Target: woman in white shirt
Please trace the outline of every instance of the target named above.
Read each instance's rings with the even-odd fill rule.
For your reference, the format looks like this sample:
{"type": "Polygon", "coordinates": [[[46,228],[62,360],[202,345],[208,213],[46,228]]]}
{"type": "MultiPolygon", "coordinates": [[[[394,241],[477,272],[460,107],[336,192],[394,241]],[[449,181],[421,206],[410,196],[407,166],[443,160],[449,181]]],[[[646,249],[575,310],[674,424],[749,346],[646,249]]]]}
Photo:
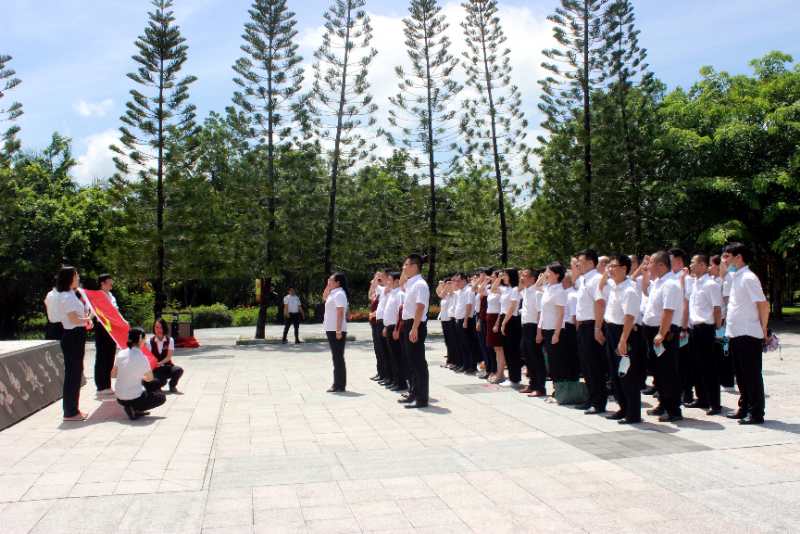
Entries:
{"type": "Polygon", "coordinates": [[[177,384],[184,372],[184,369],[174,364],[172,358],[174,351],[174,340],[170,335],[170,329],[166,320],[159,318],[154,322],[153,329],[153,336],[150,341],[151,352],[158,362],[157,368],[153,369],[153,373],[155,378],[153,387],[159,390],[165,385],[169,384],[169,392],[175,394],[180,392],[177,389],[177,384]]]}
{"type": "Polygon", "coordinates": [[[159,391],[149,391],[145,384],[154,382],[154,378],[149,361],[142,351],[145,343],[145,332],[140,328],[131,328],[128,333],[127,348],[117,354],[114,368],[112,370],[112,377],[116,377],[115,392],[118,403],[123,406],[125,412],[132,421],[148,414],[150,409],[163,405],[166,400],[165,395],[159,391]]]}
{"type": "Polygon", "coordinates": [[[346,387],[346,368],[344,355],[347,332],[347,316],[348,301],[346,276],[341,271],[331,275],[328,279],[326,287],[323,293],[323,298],[325,305],[323,324],[332,354],[333,366],[333,385],[326,391],[330,393],[344,392],[346,387]]]}
{"type": "Polygon", "coordinates": [[[487,313],[486,317],[487,327],[487,336],[486,345],[490,349],[488,361],[486,366],[487,378],[491,383],[501,383],[505,381],[505,368],[506,364],[503,345],[502,334],[500,327],[499,319],[501,311],[501,301],[502,293],[506,288],[502,283],[500,271],[497,271],[491,275],[491,284],[489,287],[487,295],[487,313]]]}
{"type": "Polygon", "coordinates": [[[520,297],[519,288],[519,275],[517,269],[506,269],[502,274],[503,283],[507,286],[507,290],[501,295],[500,304],[501,308],[500,327],[502,335],[503,352],[507,363],[509,380],[515,386],[521,382],[521,356],[520,352],[521,334],[521,323],[519,315],[520,297]]]}
{"type": "Polygon", "coordinates": [[[58,297],[56,302],[57,312],[56,316],[60,319],[63,330],[61,345],[64,359],[63,410],[63,421],[84,421],[88,416],[79,410],[79,401],[83,370],[87,330],[92,328],[89,309],[86,305],[77,295],[80,279],[77,270],[70,266],[64,266],[58,274],[56,288],[58,292],[58,297]]]}

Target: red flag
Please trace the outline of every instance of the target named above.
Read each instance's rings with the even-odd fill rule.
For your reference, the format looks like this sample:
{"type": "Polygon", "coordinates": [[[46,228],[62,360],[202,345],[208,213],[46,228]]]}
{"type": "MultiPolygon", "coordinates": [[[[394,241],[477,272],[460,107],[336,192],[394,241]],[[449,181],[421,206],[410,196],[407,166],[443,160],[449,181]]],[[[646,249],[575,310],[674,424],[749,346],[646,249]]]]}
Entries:
{"type": "MultiPolygon", "coordinates": [[[[115,341],[119,349],[123,349],[127,348],[128,333],[130,329],[128,322],[123,318],[119,312],[112,304],[105,292],[100,290],[82,290],[92,307],[97,320],[115,341]]],[[[150,362],[151,370],[157,366],[157,360],[152,354],[146,343],[142,351],[150,362]]]]}

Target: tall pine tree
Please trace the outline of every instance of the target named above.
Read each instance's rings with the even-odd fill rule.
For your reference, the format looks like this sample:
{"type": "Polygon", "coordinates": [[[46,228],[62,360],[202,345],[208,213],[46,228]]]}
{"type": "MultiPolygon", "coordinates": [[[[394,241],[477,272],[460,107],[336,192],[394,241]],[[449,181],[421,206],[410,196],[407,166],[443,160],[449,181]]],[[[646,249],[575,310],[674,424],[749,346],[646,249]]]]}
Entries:
{"type": "MultiPolygon", "coordinates": [[[[20,143],[16,136],[20,129],[18,125],[12,124],[6,131],[2,133],[2,147],[0,147],[0,165],[7,165],[10,161],[12,156],[20,147],[20,143]]],[[[4,98],[7,92],[12,90],[20,84],[21,80],[15,77],[16,73],[13,69],[7,67],[7,65],[13,58],[8,55],[4,55],[0,54],[0,99],[4,98]]],[[[0,100],[0,123],[5,122],[12,123],[23,114],[22,104],[18,102],[12,102],[7,107],[3,107],[2,100],[0,100]]]]}
{"type": "Polygon", "coordinates": [[[265,336],[267,297],[272,292],[271,281],[274,270],[276,229],[276,148],[278,144],[289,147],[292,133],[292,123],[301,117],[299,96],[303,81],[302,57],[297,54],[295,14],[287,9],[287,0],[255,0],[249,12],[250,21],[246,23],[243,38],[245,42],[241,48],[245,55],[237,60],[233,68],[238,75],[233,81],[241,88],[234,93],[233,101],[246,121],[246,134],[256,146],[265,145],[266,153],[265,167],[258,178],[265,179],[265,202],[267,209],[267,227],[263,271],[261,279],[261,299],[255,337],[262,340],[265,336]]]}
{"type": "Polygon", "coordinates": [[[377,52],[370,44],[373,36],[373,30],[368,16],[364,8],[367,0],[334,0],[332,6],[324,13],[325,31],[322,44],[314,55],[314,80],[310,104],[310,111],[315,127],[316,134],[325,144],[332,143],[329,160],[330,172],[329,205],[323,255],[324,272],[331,273],[332,253],[335,229],[337,184],[340,173],[345,172],[359,161],[367,158],[374,145],[369,145],[359,131],[362,126],[373,126],[376,121],[374,117],[377,106],[369,92],[370,86],[367,79],[368,69],[377,52]]]}
{"type": "Polygon", "coordinates": [[[118,171],[114,181],[118,188],[124,188],[149,201],[155,188],[155,227],[152,233],[152,245],[155,249],[156,271],[153,283],[155,294],[154,313],[157,318],[166,305],[165,278],[166,259],[164,221],[166,204],[165,181],[169,176],[182,171],[192,154],[192,136],[198,131],[195,122],[195,106],[188,103],[188,86],[196,80],[195,76],[178,77],[187,58],[187,47],[171,10],[173,0],[152,0],[153,11],[148,13],[149,21],[143,33],[135,42],[138,53],[132,57],[138,68],[127,76],[142,90],[135,88],[130,91],[131,99],[126,105],[127,111],[120,119],[123,124],[120,128],[120,146],[112,145],[111,149],[117,154],[114,159],[118,171]],[[139,180],[133,182],[128,179],[135,174],[139,180]]]}
{"type": "MultiPolygon", "coordinates": [[[[402,130],[402,143],[413,153],[424,153],[428,173],[430,201],[429,214],[430,230],[428,283],[432,284],[435,278],[438,243],[437,219],[436,179],[440,164],[437,160],[437,152],[452,134],[456,112],[453,100],[463,87],[451,76],[459,61],[449,51],[452,43],[445,33],[449,26],[437,0],[412,0],[409,8],[410,16],[404,19],[407,52],[411,63],[410,73],[401,66],[396,67],[400,92],[389,100],[398,109],[389,111],[389,124],[402,130]]],[[[394,138],[389,137],[394,145],[394,138]]]]}
{"type": "Polygon", "coordinates": [[[530,149],[526,143],[527,131],[527,122],[521,109],[521,96],[518,87],[512,84],[511,78],[510,49],[504,47],[506,37],[501,27],[496,0],[470,0],[462,4],[466,11],[466,17],[462,24],[467,46],[462,62],[467,74],[466,86],[476,93],[476,97],[466,99],[464,103],[465,111],[460,127],[467,145],[458,149],[458,155],[464,160],[458,164],[475,169],[487,168],[493,170],[497,191],[497,200],[501,237],[501,263],[506,266],[508,259],[508,230],[505,201],[505,190],[509,177],[515,172],[530,173],[529,161],[530,149]]]}
{"type": "MultiPolygon", "coordinates": [[[[552,134],[558,133],[566,122],[580,118],[582,125],[578,140],[583,149],[583,205],[581,212],[584,239],[590,239],[592,228],[592,195],[593,183],[591,94],[599,85],[601,70],[604,64],[605,24],[604,12],[608,0],[561,0],[561,4],[548,19],[554,24],[553,35],[560,47],[542,51],[551,62],[542,62],[542,66],[552,74],[540,82],[542,93],[539,108],[546,116],[542,126],[552,134]]],[[[544,179],[561,179],[553,176],[544,179]]]]}

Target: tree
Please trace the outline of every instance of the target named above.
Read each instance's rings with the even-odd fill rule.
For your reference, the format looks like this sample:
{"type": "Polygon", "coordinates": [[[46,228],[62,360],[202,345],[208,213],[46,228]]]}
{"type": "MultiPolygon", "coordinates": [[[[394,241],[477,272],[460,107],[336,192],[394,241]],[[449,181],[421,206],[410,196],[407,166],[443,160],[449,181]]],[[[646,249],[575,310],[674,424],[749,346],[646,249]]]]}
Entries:
{"type": "MultiPolygon", "coordinates": [[[[16,136],[19,131],[19,126],[12,124],[2,135],[3,146],[0,149],[0,166],[9,164],[12,156],[20,147],[20,143],[16,136]]],[[[16,72],[12,69],[6,66],[13,58],[8,55],[4,55],[0,54],[0,99],[4,98],[7,92],[12,90],[20,84],[21,80],[15,77],[16,72]]],[[[22,104],[18,102],[13,102],[7,107],[2,107],[2,101],[0,100],[0,122],[7,122],[12,123],[23,114],[22,104]]]]}
{"type": "MultiPolygon", "coordinates": [[[[303,81],[302,57],[297,54],[295,14],[288,10],[286,0],[255,0],[249,12],[251,20],[245,24],[244,43],[241,48],[245,55],[237,60],[233,68],[238,76],[234,80],[241,90],[234,93],[233,102],[243,113],[248,136],[258,145],[266,144],[266,173],[261,169],[257,176],[266,178],[267,231],[262,275],[262,296],[271,293],[271,274],[274,270],[274,241],[276,237],[276,145],[279,139],[288,145],[292,129],[286,114],[299,116],[300,104],[298,97],[303,81]]],[[[255,337],[262,340],[265,336],[267,298],[261,298],[255,337]]]]}
{"type": "Polygon", "coordinates": [[[521,97],[519,89],[511,81],[510,49],[503,48],[506,38],[499,20],[496,0],[470,0],[462,4],[466,11],[466,18],[461,24],[464,31],[467,48],[463,55],[462,63],[466,71],[466,86],[477,93],[477,97],[464,99],[465,113],[461,121],[460,128],[467,145],[457,153],[466,160],[466,168],[482,170],[488,168],[493,170],[497,192],[497,202],[501,236],[501,263],[506,266],[509,257],[508,234],[504,189],[509,176],[516,170],[526,173],[530,172],[529,158],[530,150],[525,141],[526,137],[527,122],[521,109],[521,97]]]}
{"type": "MultiPolygon", "coordinates": [[[[598,88],[600,70],[604,64],[605,23],[604,12],[608,0],[561,0],[561,4],[548,19],[554,24],[553,35],[560,47],[544,50],[543,54],[552,62],[543,62],[542,66],[552,74],[539,82],[542,89],[540,108],[546,117],[541,126],[552,134],[559,132],[564,123],[581,116],[583,126],[577,138],[583,149],[583,207],[581,214],[584,238],[590,241],[593,213],[592,196],[593,182],[591,94],[598,88]]],[[[544,176],[547,181],[561,178],[556,176],[544,176]]]]}
{"type": "Polygon", "coordinates": [[[377,53],[370,45],[373,33],[369,17],[363,9],[367,0],[335,0],[324,15],[325,23],[325,32],[322,45],[314,54],[314,79],[310,105],[317,138],[333,143],[329,158],[330,174],[329,203],[323,258],[324,271],[329,274],[332,264],[332,250],[335,230],[337,183],[339,175],[367,157],[375,145],[368,145],[358,130],[362,126],[372,126],[376,123],[373,115],[378,109],[369,92],[370,85],[367,80],[368,68],[377,53]]]}
{"type": "MultiPolygon", "coordinates": [[[[430,231],[428,284],[433,284],[436,271],[436,258],[438,245],[437,224],[436,176],[440,165],[436,159],[437,151],[444,143],[450,133],[456,112],[452,105],[453,98],[461,91],[461,85],[451,77],[459,61],[449,51],[452,43],[445,33],[449,26],[436,0],[412,0],[409,8],[410,16],[403,19],[407,51],[411,64],[411,73],[406,73],[402,66],[396,67],[400,92],[389,99],[391,103],[410,120],[411,124],[405,124],[404,117],[400,117],[395,110],[390,110],[389,123],[402,131],[402,144],[411,151],[423,151],[427,161],[430,199],[429,214],[430,231]]],[[[390,140],[394,144],[394,138],[390,135],[390,140]]]]}
{"type": "Polygon", "coordinates": [[[165,180],[169,173],[181,171],[192,159],[193,147],[185,143],[196,131],[194,105],[188,103],[190,84],[196,80],[195,76],[178,77],[187,58],[187,47],[171,10],[173,0],[151,0],[154,11],[148,12],[149,22],[143,33],[134,41],[139,52],[131,57],[139,67],[127,77],[150,94],[144,93],[135,88],[130,91],[131,99],[126,106],[127,111],[120,119],[123,124],[120,128],[120,147],[112,144],[111,148],[117,155],[114,159],[118,172],[114,182],[121,187],[130,186],[134,189],[144,188],[146,201],[153,188],[152,178],[155,174],[155,226],[152,238],[156,259],[156,271],[153,283],[155,294],[154,313],[157,318],[166,305],[165,280],[165,245],[164,222],[166,201],[165,180]],[[140,182],[131,184],[126,179],[136,170],[140,182]]]}

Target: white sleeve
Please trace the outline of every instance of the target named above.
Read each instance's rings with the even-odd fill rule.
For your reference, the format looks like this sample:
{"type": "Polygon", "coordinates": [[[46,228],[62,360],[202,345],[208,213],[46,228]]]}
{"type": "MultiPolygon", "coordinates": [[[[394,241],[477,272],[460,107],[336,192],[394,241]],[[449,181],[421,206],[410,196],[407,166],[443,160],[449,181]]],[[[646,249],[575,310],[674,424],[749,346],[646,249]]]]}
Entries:
{"type": "Polygon", "coordinates": [[[710,293],[710,299],[713,307],[722,307],[722,294],[720,286],[717,282],[712,281],[708,286],[710,293]]]}
{"type": "Polygon", "coordinates": [[[683,296],[680,285],[677,283],[667,283],[662,287],[663,308],[675,311],[681,308],[683,296]]]}
{"type": "Polygon", "coordinates": [[[425,284],[419,284],[416,293],[415,304],[421,304],[428,305],[429,299],[429,287],[425,284]]]}
{"type": "Polygon", "coordinates": [[[174,339],[175,338],[171,337],[169,339],[169,346],[168,348],[169,350],[174,352],[175,347],[174,343],[174,339]]]}
{"type": "Polygon", "coordinates": [[[760,281],[754,273],[752,276],[748,276],[743,280],[743,284],[751,301],[754,303],[764,302],[766,300],[760,281]]]}
{"type": "Polygon", "coordinates": [[[567,302],[567,296],[566,292],[562,288],[559,292],[559,290],[555,291],[553,302],[554,305],[562,306],[566,306],[567,302]]]}
{"type": "Polygon", "coordinates": [[[641,297],[638,290],[634,288],[630,288],[623,296],[622,308],[625,315],[633,316],[634,318],[638,316],[641,303],[641,297]]]}
{"type": "Polygon", "coordinates": [[[289,295],[286,295],[283,299],[283,303],[286,304],[290,303],[289,302],[289,295]]]}
{"type": "Polygon", "coordinates": [[[346,296],[343,291],[337,293],[334,300],[335,303],[337,308],[345,308],[347,305],[347,300],[346,296]]]}

